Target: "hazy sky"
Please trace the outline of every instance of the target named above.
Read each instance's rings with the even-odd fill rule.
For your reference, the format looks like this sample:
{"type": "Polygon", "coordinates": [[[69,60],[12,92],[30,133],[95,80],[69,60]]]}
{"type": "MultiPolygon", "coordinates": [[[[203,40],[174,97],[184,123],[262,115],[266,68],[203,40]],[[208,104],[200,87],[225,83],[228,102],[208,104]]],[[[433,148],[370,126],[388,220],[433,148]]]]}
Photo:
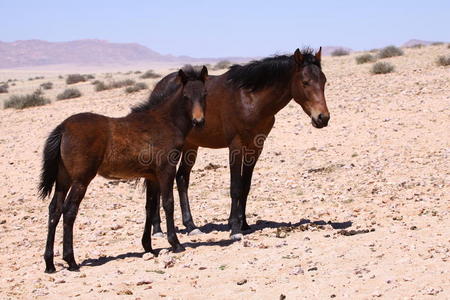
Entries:
{"type": "Polygon", "coordinates": [[[39,39],[51,41],[64,41],[88,38],[96,38],[116,42],[134,42],[142,44],[164,54],[187,55],[196,57],[241,56],[261,56],[288,51],[307,44],[316,47],[323,45],[334,45],[345,46],[355,49],[369,49],[392,44],[399,45],[411,38],[439,41],[450,41],[450,0],[404,1],[363,1],[330,1],[326,0],[294,1],[244,1],[197,1],[193,0],[179,1],[140,1],[134,0],[122,1],[86,1],[82,0],[68,1],[0,0],[0,41],[9,41],[32,39],[39,39]]]}

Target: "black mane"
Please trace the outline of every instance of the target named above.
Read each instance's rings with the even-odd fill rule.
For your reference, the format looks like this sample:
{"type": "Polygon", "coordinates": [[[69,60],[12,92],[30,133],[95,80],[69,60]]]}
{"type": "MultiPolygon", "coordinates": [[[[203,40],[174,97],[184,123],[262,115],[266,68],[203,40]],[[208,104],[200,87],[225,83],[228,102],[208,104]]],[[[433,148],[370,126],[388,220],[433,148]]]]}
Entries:
{"type": "MultiPolygon", "coordinates": [[[[139,112],[143,112],[154,108],[158,106],[162,103],[168,98],[180,87],[180,83],[170,84],[166,85],[167,88],[161,89],[152,92],[148,100],[135,106],[131,108],[131,112],[134,113],[139,112]]],[[[201,68],[194,67],[190,65],[185,65],[182,69],[186,76],[188,81],[200,80],[201,68]]],[[[166,76],[167,77],[173,76],[177,76],[177,71],[166,76]]],[[[165,78],[160,81],[166,80],[165,78]]]]}
{"type": "MultiPolygon", "coordinates": [[[[269,57],[259,60],[250,62],[242,66],[240,65],[233,65],[228,72],[227,77],[228,81],[237,87],[250,90],[252,92],[262,89],[266,87],[284,83],[290,79],[295,64],[293,55],[279,55],[277,56],[269,57]]],[[[320,61],[315,58],[313,49],[308,47],[302,50],[301,52],[304,58],[302,67],[312,64],[321,68],[320,61]]]]}

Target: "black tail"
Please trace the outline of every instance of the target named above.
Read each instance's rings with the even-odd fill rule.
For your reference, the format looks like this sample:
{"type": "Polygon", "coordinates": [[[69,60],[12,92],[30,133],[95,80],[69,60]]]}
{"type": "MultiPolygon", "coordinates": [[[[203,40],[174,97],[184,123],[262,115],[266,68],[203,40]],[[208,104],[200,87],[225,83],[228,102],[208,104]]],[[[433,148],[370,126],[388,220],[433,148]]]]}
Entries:
{"type": "Polygon", "coordinates": [[[46,141],[46,142],[43,154],[43,164],[39,186],[38,190],[41,198],[43,199],[50,195],[54,183],[55,183],[57,176],[60,158],[60,148],[63,129],[63,125],[58,125],[50,134],[46,141]]]}

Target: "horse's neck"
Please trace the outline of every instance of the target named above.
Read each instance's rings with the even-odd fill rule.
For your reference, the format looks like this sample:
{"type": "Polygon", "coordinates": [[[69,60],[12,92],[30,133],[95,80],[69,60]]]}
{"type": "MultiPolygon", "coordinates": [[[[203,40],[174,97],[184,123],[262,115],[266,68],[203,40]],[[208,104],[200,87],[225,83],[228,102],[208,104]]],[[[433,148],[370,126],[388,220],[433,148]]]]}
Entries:
{"type": "Polygon", "coordinates": [[[186,112],[185,101],[183,101],[181,91],[177,91],[177,92],[164,102],[158,110],[158,112],[166,116],[168,120],[174,124],[182,133],[185,137],[187,135],[192,126],[192,122],[189,118],[188,114],[186,112]]]}
{"type": "Polygon", "coordinates": [[[255,97],[257,107],[259,107],[257,111],[261,118],[269,117],[273,116],[286,106],[292,98],[290,87],[290,83],[286,83],[286,84],[270,87],[264,89],[256,93],[252,93],[250,97],[255,97]]]}

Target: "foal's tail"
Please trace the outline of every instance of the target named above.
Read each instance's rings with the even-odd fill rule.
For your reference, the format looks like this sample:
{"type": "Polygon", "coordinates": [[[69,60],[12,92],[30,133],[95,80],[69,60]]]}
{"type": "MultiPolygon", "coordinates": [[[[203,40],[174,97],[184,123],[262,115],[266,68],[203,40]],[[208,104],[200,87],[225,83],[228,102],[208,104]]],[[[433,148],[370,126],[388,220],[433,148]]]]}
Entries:
{"type": "Polygon", "coordinates": [[[39,186],[38,188],[40,197],[43,199],[50,195],[53,185],[56,180],[59,166],[60,158],[60,148],[63,130],[62,124],[60,124],[52,131],[46,141],[46,142],[43,154],[43,164],[39,186]]]}

